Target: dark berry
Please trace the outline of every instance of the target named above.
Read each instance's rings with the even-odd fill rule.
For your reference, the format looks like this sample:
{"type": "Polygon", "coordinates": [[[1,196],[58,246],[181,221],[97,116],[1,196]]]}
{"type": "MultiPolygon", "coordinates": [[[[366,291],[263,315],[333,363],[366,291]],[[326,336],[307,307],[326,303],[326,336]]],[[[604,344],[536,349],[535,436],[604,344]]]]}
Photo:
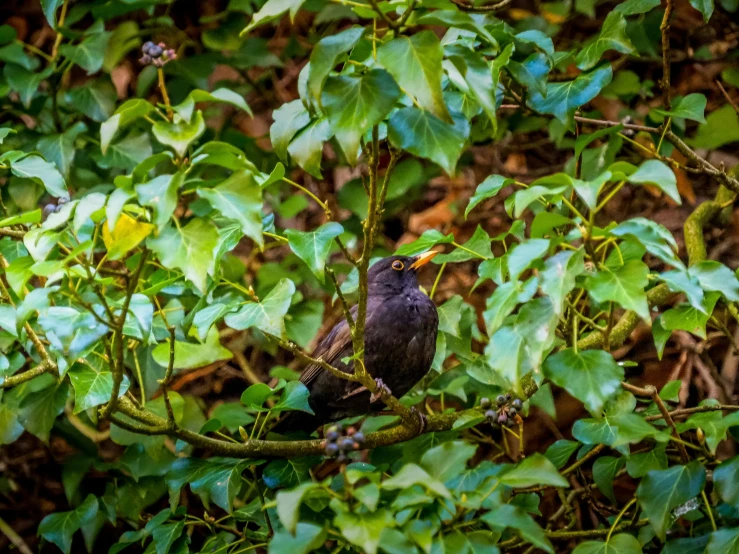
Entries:
{"type": "Polygon", "coordinates": [[[512,407],[511,407],[508,412],[509,416],[512,417],[516,416],[517,412],[516,408],[512,407]]]}
{"type": "Polygon", "coordinates": [[[498,406],[505,404],[506,400],[505,396],[501,394],[496,397],[496,402],[498,406]]]}
{"type": "Polygon", "coordinates": [[[515,399],[514,399],[511,405],[514,408],[517,410],[521,410],[523,406],[522,400],[517,398],[515,399]]]}
{"type": "Polygon", "coordinates": [[[497,416],[497,412],[493,410],[487,410],[484,415],[485,415],[486,418],[491,421],[494,421],[497,416]]]}
{"type": "Polygon", "coordinates": [[[351,438],[345,437],[338,443],[341,450],[345,452],[353,450],[354,446],[354,442],[351,438]]]}
{"type": "Polygon", "coordinates": [[[154,44],[153,45],[149,47],[148,54],[153,58],[159,58],[162,54],[164,49],[161,46],[154,44]]]}
{"type": "Polygon", "coordinates": [[[365,438],[364,434],[360,431],[361,432],[356,432],[353,436],[354,441],[357,443],[362,444],[365,442],[365,438]]]}
{"type": "Polygon", "coordinates": [[[46,204],[44,207],[42,212],[44,220],[50,216],[51,214],[56,212],[57,206],[54,204],[46,204]]]}
{"type": "Polygon", "coordinates": [[[148,54],[151,47],[155,46],[156,45],[152,41],[148,41],[143,44],[141,49],[144,54],[148,54]]]}
{"type": "Polygon", "coordinates": [[[328,443],[325,448],[325,452],[327,456],[334,456],[339,452],[339,448],[337,444],[333,443],[328,443]]]}
{"type": "Polygon", "coordinates": [[[480,405],[482,409],[487,409],[491,407],[491,402],[489,398],[485,397],[484,397],[480,399],[480,405]]]}
{"type": "Polygon", "coordinates": [[[147,54],[144,54],[139,60],[141,64],[146,65],[150,64],[152,62],[152,58],[147,54]]]}
{"type": "Polygon", "coordinates": [[[508,393],[506,394],[505,395],[505,401],[507,402],[511,400],[511,395],[512,394],[508,393]]]}
{"type": "Polygon", "coordinates": [[[325,435],[326,439],[331,442],[335,442],[340,436],[340,434],[335,430],[329,430],[325,435]]]}

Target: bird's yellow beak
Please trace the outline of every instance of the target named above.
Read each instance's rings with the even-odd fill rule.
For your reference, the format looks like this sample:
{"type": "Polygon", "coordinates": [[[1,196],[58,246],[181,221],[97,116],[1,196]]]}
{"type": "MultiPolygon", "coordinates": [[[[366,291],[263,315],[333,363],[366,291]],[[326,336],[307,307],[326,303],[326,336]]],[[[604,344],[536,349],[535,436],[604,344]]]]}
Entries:
{"type": "Polygon", "coordinates": [[[417,270],[425,265],[433,259],[438,253],[437,251],[429,251],[415,257],[415,261],[410,265],[410,269],[418,271],[417,270]]]}

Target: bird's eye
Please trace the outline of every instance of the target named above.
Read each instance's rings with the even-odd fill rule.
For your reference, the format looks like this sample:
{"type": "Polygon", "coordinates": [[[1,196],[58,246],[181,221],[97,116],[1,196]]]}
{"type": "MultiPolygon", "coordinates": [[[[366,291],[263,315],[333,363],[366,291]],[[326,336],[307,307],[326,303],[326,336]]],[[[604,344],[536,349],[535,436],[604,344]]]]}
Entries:
{"type": "Polygon", "coordinates": [[[395,270],[399,271],[404,269],[404,265],[402,261],[398,260],[397,260],[392,263],[392,268],[395,270]]]}

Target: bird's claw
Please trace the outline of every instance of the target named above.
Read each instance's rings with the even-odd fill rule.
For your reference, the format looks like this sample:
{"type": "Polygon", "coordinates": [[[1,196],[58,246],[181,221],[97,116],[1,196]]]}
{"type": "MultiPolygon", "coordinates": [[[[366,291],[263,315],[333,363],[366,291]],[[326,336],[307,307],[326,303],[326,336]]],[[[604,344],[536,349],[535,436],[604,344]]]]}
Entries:
{"type": "Polygon", "coordinates": [[[410,408],[411,415],[417,419],[418,435],[422,434],[425,430],[427,425],[427,416],[421,412],[414,406],[410,408]]]}
{"type": "Polygon", "coordinates": [[[375,379],[376,389],[372,394],[370,398],[371,403],[374,403],[378,401],[388,397],[392,395],[392,391],[384,383],[380,378],[375,379]]]}

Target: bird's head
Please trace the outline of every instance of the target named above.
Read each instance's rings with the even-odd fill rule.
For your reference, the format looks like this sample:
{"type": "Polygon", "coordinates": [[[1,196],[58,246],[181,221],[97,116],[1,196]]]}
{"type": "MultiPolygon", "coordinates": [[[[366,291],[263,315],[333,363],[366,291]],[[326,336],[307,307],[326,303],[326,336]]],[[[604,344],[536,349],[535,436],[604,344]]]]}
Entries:
{"type": "Polygon", "coordinates": [[[417,275],[418,270],[429,262],[438,252],[430,251],[413,257],[405,256],[391,256],[380,260],[370,267],[368,274],[368,286],[370,295],[393,295],[398,294],[407,289],[418,288],[417,275]]]}

